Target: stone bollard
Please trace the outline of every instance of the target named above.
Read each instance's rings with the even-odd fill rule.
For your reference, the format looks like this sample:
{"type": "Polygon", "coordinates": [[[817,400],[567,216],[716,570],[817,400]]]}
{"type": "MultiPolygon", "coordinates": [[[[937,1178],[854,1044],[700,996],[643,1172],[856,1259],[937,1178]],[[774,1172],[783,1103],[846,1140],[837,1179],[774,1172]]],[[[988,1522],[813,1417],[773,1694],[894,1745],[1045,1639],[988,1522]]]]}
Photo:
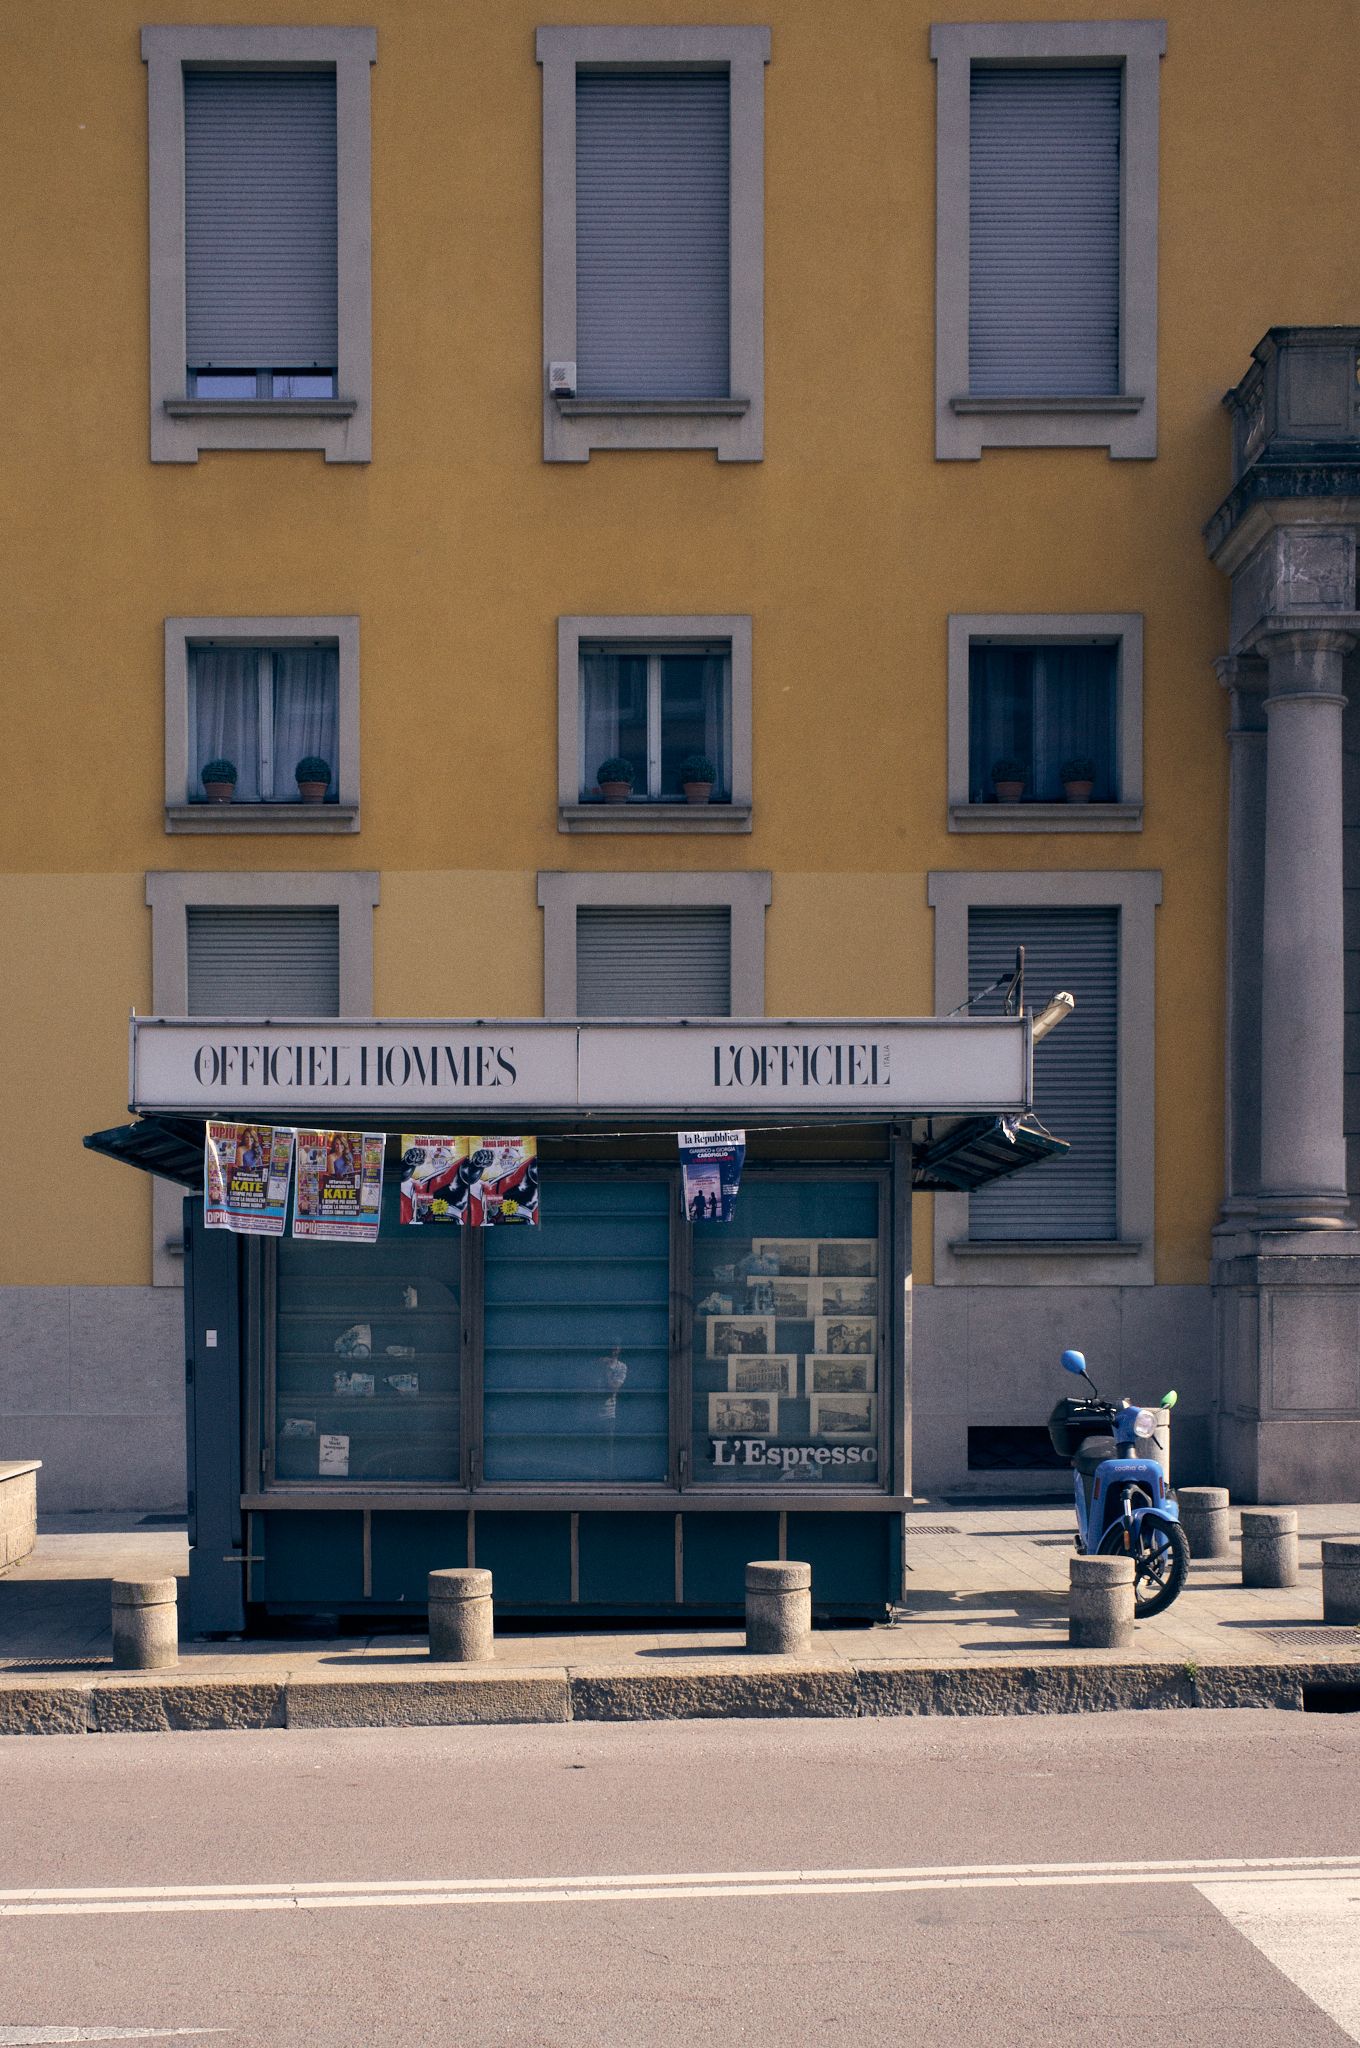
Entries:
{"type": "Polygon", "coordinates": [[[177,1579],[173,1576],[149,1581],[112,1580],[112,1612],[113,1664],[118,1669],[151,1670],[171,1668],[178,1663],[177,1579]]]}
{"type": "Polygon", "coordinates": [[[1321,1544],[1322,1562],[1323,1618],[1325,1622],[1344,1624],[1360,1624],[1360,1539],[1323,1539],[1321,1544]]]}
{"type": "Polygon", "coordinates": [[[1084,1648],[1126,1648],[1133,1642],[1135,1608],[1133,1559],[1126,1556],[1075,1556],[1070,1560],[1069,1643],[1084,1648]]]}
{"type": "Polygon", "coordinates": [[[1295,1509],[1244,1507],[1241,1512],[1242,1553],[1241,1582],[1244,1587],[1293,1587],[1299,1583],[1298,1550],[1298,1517],[1295,1509]]]}
{"type": "Polygon", "coordinates": [[[481,1662],[494,1658],[493,1630],[492,1573],[480,1567],[437,1569],[428,1574],[429,1652],[431,1659],[443,1662],[481,1662]]]}
{"type": "Polygon", "coordinates": [[[1192,1560],[1196,1562],[1227,1559],[1230,1555],[1228,1505],[1228,1489],[1211,1487],[1185,1487],[1177,1490],[1176,1496],[1180,1510],[1180,1518],[1192,1560]]]}
{"type": "Polygon", "coordinates": [[[752,1653],[792,1655],[807,1650],[811,1639],[811,1567],[808,1563],[782,1560],[749,1562],[745,1568],[746,1648],[752,1653]]]}

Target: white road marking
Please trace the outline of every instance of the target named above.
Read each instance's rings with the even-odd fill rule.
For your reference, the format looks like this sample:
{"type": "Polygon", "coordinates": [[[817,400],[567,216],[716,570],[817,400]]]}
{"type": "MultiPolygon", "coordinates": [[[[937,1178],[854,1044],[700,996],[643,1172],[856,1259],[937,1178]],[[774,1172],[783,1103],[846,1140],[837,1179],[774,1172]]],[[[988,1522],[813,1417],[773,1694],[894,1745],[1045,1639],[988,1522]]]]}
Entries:
{"type": "Polygon", "coordinates": [[[0,2048],[39,2048],[39,2044],[64,2044],[134,2040],[161,2040],[218,2033],[226,2030],[215,2028],[113,2028],[46,2026],[32,2028],[0,2026],[0,2048]]]}
{"type": "Polygon", "coordinates": [[[1196,1888],[1272,1963],[1351,2038],[1360,2044],[1360,1886],[1345,1878],[1320,1876],[1302,1882],[1285,1878],[1245,1885],[1234,1882],[1200,1882],[1196,1888]]]}
{"type": "Polygon", "coordinates": [[[1074,1863],[734,1872],[698,1872],[557,1877],[334,1880],[294,1883],[13,1889],[0,1891],[0,1917],[212,1912],[249,1912],[607,1902],[1083,1886],[1095,1884],[1231,1884],[1249,1889],[1286,1879],[1309,1886],[1324,1882],[1360,1889],[1360,1856],[1319,1858],[1208,1859],[1107,1863],[1074,1863]]]}

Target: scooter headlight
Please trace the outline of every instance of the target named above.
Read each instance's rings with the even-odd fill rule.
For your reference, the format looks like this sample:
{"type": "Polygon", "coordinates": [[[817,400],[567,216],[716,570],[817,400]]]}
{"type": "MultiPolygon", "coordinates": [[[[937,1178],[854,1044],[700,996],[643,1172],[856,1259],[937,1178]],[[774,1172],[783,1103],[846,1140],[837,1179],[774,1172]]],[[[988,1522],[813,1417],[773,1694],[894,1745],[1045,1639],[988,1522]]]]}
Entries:
{"type": "Polygon", "coordinates": [[[1151,1410],[1144,1408],[1138,1411],[1134,1419],[1134,1435],[1139,1438],[1150,1439],[1154,1437],[1156,1428],[1156,1417],[1151,1410]]]}

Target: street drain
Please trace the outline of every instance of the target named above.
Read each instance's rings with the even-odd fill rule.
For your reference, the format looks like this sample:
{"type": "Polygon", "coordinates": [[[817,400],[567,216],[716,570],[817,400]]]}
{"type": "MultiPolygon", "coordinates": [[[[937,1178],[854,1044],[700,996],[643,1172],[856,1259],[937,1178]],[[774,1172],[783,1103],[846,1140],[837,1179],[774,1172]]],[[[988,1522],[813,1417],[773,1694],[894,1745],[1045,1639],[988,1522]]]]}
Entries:
{"type": "Polygon", "coordinates": [[[1360,1713],[1360,1685],[1325,1685],[1305,1685],[1302,1689],[1302,1705],[1304,1713],[1360,1713]]]}
{"type": "Polygon", "coordinates": [[[0,1658],[0,1672],[31,1670],[66,1672],[93,1670],[112,1670],[111,1657],[100,1657],[69,1659],[52,1659],[39,1656],[14,1658],[0,1658]]]}
{"type": "Polygon", "coordinates": [[[1352,1626],[1316,1625],[1297,1627],[1261,1628],[1252,1632],[1281,1648],[1313,1648],[1320,1649],[1349,1647],[1360,1651],[1360,1629],[1352,1626]]]}
{"type": "Polygon", "coordinates": [[[955,1525],[919,1522],[907,1517],[906,1528],[909,1535],[959,1535],[963,1532],[955,1525]]]}

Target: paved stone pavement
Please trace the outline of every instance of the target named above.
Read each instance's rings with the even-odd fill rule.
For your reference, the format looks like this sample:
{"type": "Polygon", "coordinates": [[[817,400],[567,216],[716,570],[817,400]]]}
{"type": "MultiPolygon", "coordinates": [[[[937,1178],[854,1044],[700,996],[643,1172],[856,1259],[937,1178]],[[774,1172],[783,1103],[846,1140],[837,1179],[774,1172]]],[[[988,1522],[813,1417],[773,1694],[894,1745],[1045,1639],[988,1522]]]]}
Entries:
{"type": "MultiPolygon", "coordinates": [[[[1139,1624],[1132,1652],[1073,1651],[1067,1644],[1066,1591],[1072,1517],[1060,1505],[922,1509],[908,1516],[908,1597],[891,1624],[818,1630],[798,1669],[828,1673],[891,1666],[949,1669],[957,1683],[969,1667],[1090,1667],[1092,1663],[1168,1667],[1360,1664],[1360,1629],[1326,1627],[1321,1620],[1320,1537],[1360,1535],[1360,1503],[1300,1509],[1301,1584],[1292,1590],[1248,1590],[1241,1587],[1236,1514],[1230,1562],[1194,1564],[1184,1593],[1163,1616],[1139,1624]]],[[[149,1526],[131,1517],[47,1517],[32,1556],[0,1576],[0,1688],[79,1672],[97,1680],[110,1669],[109,1582],[114,1577],[151,1578],[188,1570],[184,1529],[149,1526]]],[[[740,1627],[500,1634],[495,1663],[506,1676],[572,1673],[698,1676],[721,1669],[786,1668],[791,1660],[746,1657],[740,1627]]],[[[321,1682],[429,1678],[433,1673],[424,1636],[379,1633],[338,1638],[183,1644],[179,1672],[182,1677],[321,1682]]]]}

